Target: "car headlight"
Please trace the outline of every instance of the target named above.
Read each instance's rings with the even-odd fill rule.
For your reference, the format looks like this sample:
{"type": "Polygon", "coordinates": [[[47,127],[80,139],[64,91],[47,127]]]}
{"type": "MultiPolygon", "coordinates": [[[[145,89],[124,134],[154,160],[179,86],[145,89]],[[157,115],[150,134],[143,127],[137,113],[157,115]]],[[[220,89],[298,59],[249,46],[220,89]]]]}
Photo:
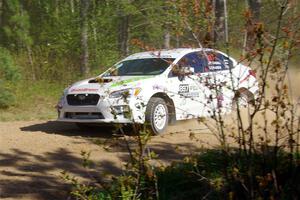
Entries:
{"type": "Polygon", "coordinates": [[[68,87],[64,89],[63,93],[58,102],[56,106],[56,107],[59,111],[63,106],[65,102],[65,98],[67,94],[68,90],[70,87],[68,87]]]}
{"type": "Polygon", "coordinates": [[[126,89],[115,91],[111,93],[110,92],[109,98],[125,98],[133,96],[137,96],[141,91],[141,88],[129,88],[131,89],[126,89]]]}

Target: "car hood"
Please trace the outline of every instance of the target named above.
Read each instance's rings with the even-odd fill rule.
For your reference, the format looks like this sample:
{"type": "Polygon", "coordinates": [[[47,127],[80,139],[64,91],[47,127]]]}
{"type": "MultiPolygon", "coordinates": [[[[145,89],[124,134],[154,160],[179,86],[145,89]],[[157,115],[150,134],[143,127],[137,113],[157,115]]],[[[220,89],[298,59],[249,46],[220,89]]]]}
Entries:
{"type": "Polygon", "coordinates": [[[149,80],[154,78],[156,76],[109,76],[107,77],[97,77],[88,79],[74,83],[68,90],[69,95],[70,94],[91,93],[105,93],[118,90],[130,88],[139,87],[144,80],[147,79],[149,80]]]}

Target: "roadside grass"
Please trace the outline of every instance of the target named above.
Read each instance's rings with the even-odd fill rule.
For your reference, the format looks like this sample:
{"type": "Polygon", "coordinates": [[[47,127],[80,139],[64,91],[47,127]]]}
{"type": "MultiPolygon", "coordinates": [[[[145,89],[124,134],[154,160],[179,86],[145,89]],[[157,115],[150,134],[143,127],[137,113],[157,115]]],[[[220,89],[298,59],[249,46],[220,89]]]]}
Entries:
{"type": "MultiPolygon", "coordinates": [[[[254,168],[254,174],[248,177],[249,171],[249,157],[245,154],[238,152],[238,149],[232,149],[229,157],[226,160],[221,150],[217,148],[199,152],[199,154],[179,162],[174,163],[168,166],[154,167],[145,165],[145,169],[144,173],[140,174],[142,178],[140,193],[138,195],[139,199],[181,200],[182,199],[248,199],[249,193],[247,186],[253,181],[254,199],[297,199],[300,191],[299,183],[300,171],[299,165],[295,162],[290,162],[289,154],[283,151],[280,152],[276,169],[276,182],[274,179],[274,169],[271,168],[274,165],[273,154],[266,154],[262,152],[253,153],[253,164],[250,166],[254,168]]],[[[89,185],[83,185],[79,183],[65,174],[64,179],[68,182],[73,184],[73,190],[72,194],[75,198],[82,199],[100,200],[105,199],[132,199],[136,197],[134,193],[136,185],[136,178],[133,172],[129,170],[122,175],[113,177],[112,181],[105,183],[100,187],[89,185]]],[[[300,156],[295,152],[294,157],[300,156]]]]}
{"type": "Polygon", "coordinates": [[[48,81],[36,81],[34,82],[23,80],[11,85],[10,89],[15,95],[15,104],[7,109],[0,110],[0,121],[15,121],[42,120],[55,119],[57,115],[56,111],[55,106],[63,90],[66,86],[65,84],[57,83],[52,83],[48,81]]]}
{"type": "MultiPolygon", "coordinates": [[[[237,149],[234,149],[226,161],[220,150],[216,149],[212,149],[203,152],[198,155],[196,162],[181,163],[169,166],[165,169],[156,171],[157,175],[159,189],[160,199],[227,199],[247,199],[248,189],[244,187],[249,184],[251,178],[254,182],[255,198],[260,199],[267,199],[276,196],[285,199],[295,199],[299,194],[299,175],[300,177],[299,165],[295,162],[290,162],[290,158],[287,152],[281,151],[278,156],[278,162],[276,167],[277,179],[277,183],[272,176],[274,164],[272,153],[268,155],[261,152],[254,153],[252,166],[255,172],[252,177],[246,176],[249,172],[248,166],[249,158],[247,155],[238,153],[237,149]],[[277,186],[281,189],[279,191],[275,190],[277,186]],[[223,175],[227,173],[228,179],[223,175]]],[[[292,156],[296,158],[300,155],[296,153],[292,156]]]]}

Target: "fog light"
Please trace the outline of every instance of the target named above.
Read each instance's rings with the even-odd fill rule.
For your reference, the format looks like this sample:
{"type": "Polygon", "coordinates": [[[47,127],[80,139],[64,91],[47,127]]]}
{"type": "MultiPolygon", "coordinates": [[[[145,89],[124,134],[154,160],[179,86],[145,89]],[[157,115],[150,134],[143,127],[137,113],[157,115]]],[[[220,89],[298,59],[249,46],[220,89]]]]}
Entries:
{"type": "Polygon", "coordinates": [[[120,114],[126,113],[130,112],[130,109],[128,105],[123,105],[121,106],[113,106],[114,112],[119,115],[120,114]]]}
{"type": "Polygon", "coordinates": [[[57,110],[58,111],[62,109],[62,107],[63,107],[61,103],[58,103],[55,107],[57,110]]]}

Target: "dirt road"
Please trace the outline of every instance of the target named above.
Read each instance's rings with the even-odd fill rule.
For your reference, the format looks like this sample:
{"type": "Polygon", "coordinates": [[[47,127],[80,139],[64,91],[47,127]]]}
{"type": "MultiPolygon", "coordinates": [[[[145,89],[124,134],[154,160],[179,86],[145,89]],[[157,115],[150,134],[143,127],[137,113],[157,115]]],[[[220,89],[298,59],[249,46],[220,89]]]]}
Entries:
{"type": "MultiPolygon", "coordinates": [[[[109,180],[109,174],[119,174],[123,168],[123,164],[128,160],[128,154],[126,150],[123,137],[113,134],[110,128],[100,128],[88,131],[81,131],[76,126],[52,121],[35,121],[31,122],[4,122],[0,123],[0,199],[37,199],[42,200],[47,199],[67,199],[70,189],[70,185],[60,178],[62,171],[66,171],[83,181],[95,176],[95,180],[109,180]],[[90,158],[93,162],[90,169],[83,168],[81,152],[91,152],[90,158]]],[[[178,160],[191,153],[202,146],[206,146],[217,143],[215,137],[211,135],[205,127],[201,126],[195,121],[190,121],[177,124],[168,130],[174,134],[166,134],[162,136],[157,136],[152,139],[150,146],[159,156],[160,161],[167,163],[178,160]],[[196,137],[200,141],[191,140],[188,131],[193,126],[196,137]],[[181,132],[175,133],[179,127],[181,128],[181,132]]],[[[133,137],[127,136],[129,140],[133,137]]]]}
{"type": "MultiPolygon", "coordinates": [[[[70,189],[70,185],[60,178],[62,171],[66,171],[77,178],[82,181],[93,180],[109,180],[109,174],[119,174],[124,168],[124,164],[128,159],[128,154],[124,142],[124,138],[119,135],[114,135],[110,128],[105,129],[101,128],[87,131],[80,131],[76,126],[52,121],[34,121],[30,122],[0,122],[0,199],[20,199],[41,200],[68,199],[70,189]],[[90,169],[83,168],[81,152],[91,152],[90,158],[93,162],[90,169]]],[[[190,121],[186,122],[178,122],[176,126],[171,126],[168,131],[169,133],[162,136],[155,136],[150,143],[150,149],[154,150],[159,156],[159,160],[164,163],[180,160],[185,156],[196,151],[197,148],[206,147],[212,147],[218,144],[216,139],[211,132],[202,125],[195,121],[190,121]],[[191,141],[190,132],[194,133],[195,138],[191,141]]],[[[291,72],[291,87],[296,102],[299,101],[300,72],[298,69],[291,72]]],[[[269,123],[272,121],[273,114],[268,114],[269,123]]],[[[263,123],[259,116],[256,120],[258,123],[263,123]]],[[[259,129],[255,132],[259,136],[259,129]]],[[[126,136],[130,141],[132,137],[126,136]]]]}

